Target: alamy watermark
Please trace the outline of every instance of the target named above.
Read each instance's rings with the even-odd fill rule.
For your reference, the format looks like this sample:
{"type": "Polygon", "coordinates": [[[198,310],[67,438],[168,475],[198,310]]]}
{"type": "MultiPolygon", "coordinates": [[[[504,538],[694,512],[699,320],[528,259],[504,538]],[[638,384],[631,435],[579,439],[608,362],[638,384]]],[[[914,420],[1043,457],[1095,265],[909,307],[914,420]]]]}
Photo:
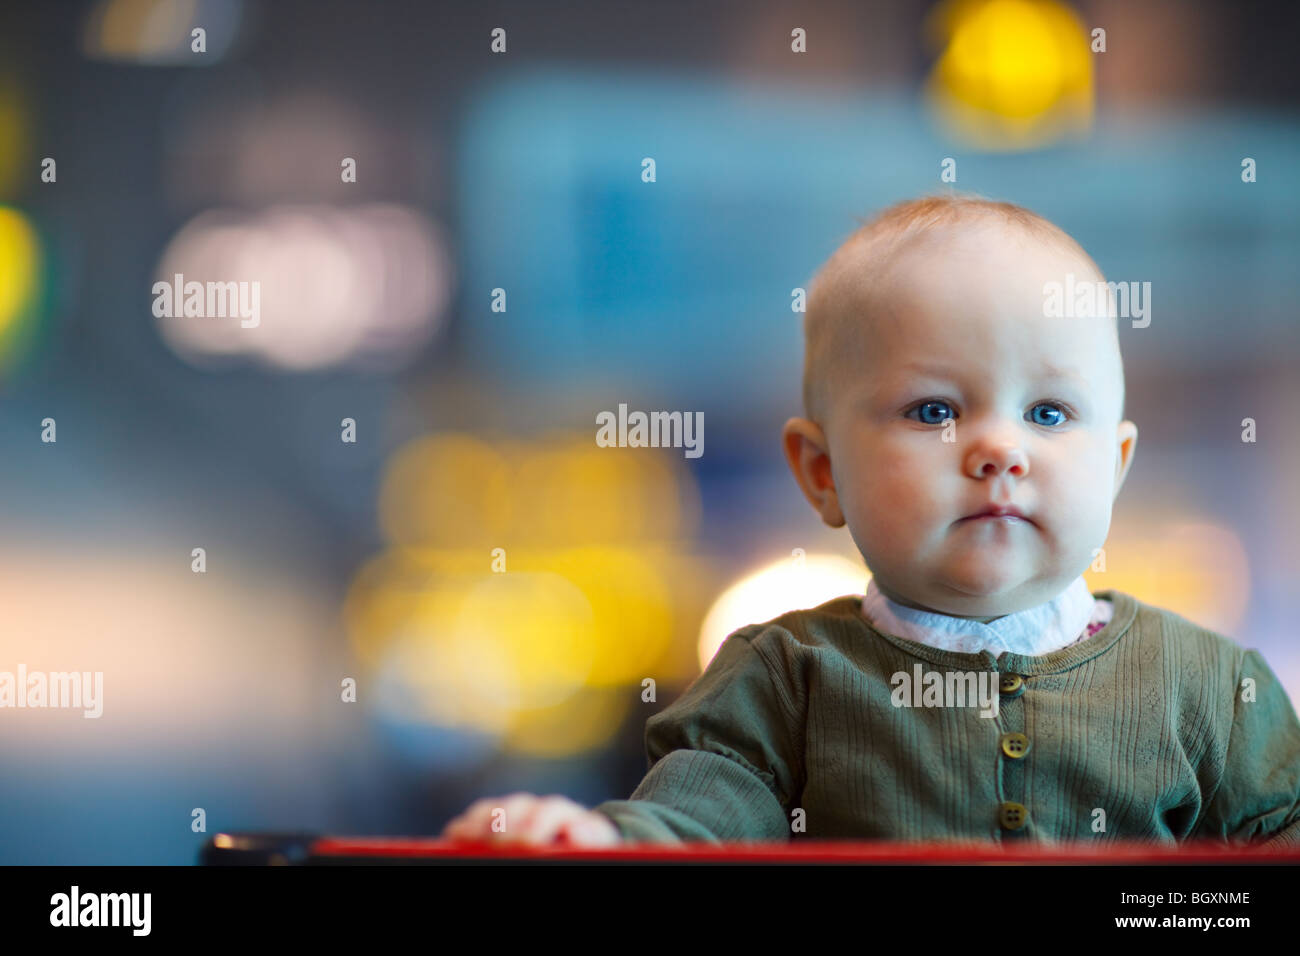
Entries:
{"type": "Polygon", "coordinates": [[[896,708],[909,707],[981,707],[980,716],[986,718],[996,718],[999,710],[999,675],[992,671],[923,671],[921,664],[916,663],[911,674],[905,671],[895,672],[891,677],[891,684],[895,688],[891,694],[891,701],[896,708]]]}
{"type": "Polygon", "coordinates": [[[260,281],[186,282],[182,273],[176,273],[172,283],[161,281],[153,283],[153,315],[158,318],[199,317],[217,318],[238,317],[242,328],[254,328],[260,324],[260,281]]]}
{"type": "Polygon", "coordinates": [[[57,893],[51,896],[50,926],[58,927],[129,927],[134,936],[148,936],[151,931],[151,892],[115,893],[82,893],[78,885],[71,885],[69,893],[57,893]]]}
{"type": "Polygon", "coordinates": [[[1151,322],[1151,281],[1108,282],[1097,280],[1076,281],[1071,273],[1066,275],[1064,283],[1052,281],[1043,284],[1044,316],[1051,318],[1132,318],[1134,328],[1146,328],[1151,322]]]}
{"type": "Polygon", "coordinates": [[[619,403],[617,415],[611,411],[601,411],[596,416],[597,431],[596,442],[599,447],[665,447],[684,448],[685,458],[699,458],[703,453],[703,412],[633,411],[629,414],[626,403],[619,403]]]}
{"type": "Polygon", "coordinates": [[[82,708],[86,719],[100,718],[103,710],[103,672],[60,672],[28,671],[25,664],[19,663],[17,672],[0,671],[0,708],[82,708]]]}

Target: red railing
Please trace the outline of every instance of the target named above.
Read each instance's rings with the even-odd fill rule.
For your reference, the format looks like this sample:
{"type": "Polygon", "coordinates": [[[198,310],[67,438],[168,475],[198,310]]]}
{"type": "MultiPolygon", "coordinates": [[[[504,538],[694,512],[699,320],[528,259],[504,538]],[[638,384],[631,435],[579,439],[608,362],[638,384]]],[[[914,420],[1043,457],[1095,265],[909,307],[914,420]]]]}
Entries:
{"type": "Polygon", "coordinates": [[[415,838],[324,837],[310,842],[310,856],[322,862],[341,861],[347,858],[377,862],[388,860],[497,858],[538,860],[674,862],[924,864],[950,865],[1023,863],[1081,865],[1258,864],[1300,864],[1300,849],[1283,850],[1225,846],[1221,843],[1185,843],[1178,847],[1136,842],[1029,844],[936,844],[826,841],[758,842],[717,844],[691,843],[678,846],[655,844],[628,844],[610,849],[461,842],[415,838]]]}

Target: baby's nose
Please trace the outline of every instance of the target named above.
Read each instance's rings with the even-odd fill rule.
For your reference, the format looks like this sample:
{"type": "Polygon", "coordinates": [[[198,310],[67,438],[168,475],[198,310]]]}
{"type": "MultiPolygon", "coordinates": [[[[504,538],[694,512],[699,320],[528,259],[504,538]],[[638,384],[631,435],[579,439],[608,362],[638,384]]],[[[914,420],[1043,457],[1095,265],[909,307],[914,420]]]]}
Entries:
{"type": "Polygon", "coordinates": [[[1017,478],[1025,478],[1029,469],[1028,457],[1018,445],[1005,443],[1003,444],[986,444],[971,450],[968,460],[968,473],[977,478],[986,478],[1009,474],[1017,478]]]}

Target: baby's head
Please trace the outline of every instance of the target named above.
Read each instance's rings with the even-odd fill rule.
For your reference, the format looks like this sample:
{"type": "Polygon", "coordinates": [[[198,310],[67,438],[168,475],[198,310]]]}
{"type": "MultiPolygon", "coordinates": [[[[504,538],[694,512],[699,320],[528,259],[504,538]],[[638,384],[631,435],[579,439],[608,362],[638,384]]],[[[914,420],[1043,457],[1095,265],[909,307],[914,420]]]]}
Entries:
{"type": "Polygon", "coordinates": [[[1102,281],[1100,271],[1080,246],[1059,228],[1021,207],[974,198],[924,198],[891,207],[844,242],[812,282],[805,319],[804,418],[790,419],[783,432],[786,456],[805,494],[830,527],[847,525],[881,592],[904,605],[987,621],[1055,598],[1089,566],[1108,534],[1112,505],[1132,461],[1138,429],[1123,418],[1125,389],[1114,316],[1051,318],[1045,316],[1045,284],[1102,281]],[[969,518],[991,507],[1016,508],[1024,518],[969,518]]]}

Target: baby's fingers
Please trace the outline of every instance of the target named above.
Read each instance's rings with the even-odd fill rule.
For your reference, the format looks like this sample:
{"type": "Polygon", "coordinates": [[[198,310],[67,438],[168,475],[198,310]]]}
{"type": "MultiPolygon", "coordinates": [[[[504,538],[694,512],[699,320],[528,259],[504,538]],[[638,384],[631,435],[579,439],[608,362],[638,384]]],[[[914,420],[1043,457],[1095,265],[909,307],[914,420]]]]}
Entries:
{"type": "Polygon", "coordinates": [[[472,803],[467,809],[447,823],[441,835],[445,839],[483,840],[494,836],[493,823],[502,816],[496,811],[504,811],[505,819],[509,820],[512,811],[518,812],[528,801],[537,800],[535,796],[520,791],[506,796],[483,798],[472,803]]]}
{"type": "Polygon", "coordinates": [[[514,838],[532,844],[546,844],[556,842],[559,838],[562,830],[580,821],[588,812],[586,808],[561,796],[550,796],[540,800],[525,819],[517,821],[514,838]]]}
{"type": "Polygon", "coordinates": [[[611,847],[623,843],[621,833],[609,818],[594,811],[588,811],[584,816],[563,826],[557,838],[559,842],[572,846],[599,847],[611,847]]]}

